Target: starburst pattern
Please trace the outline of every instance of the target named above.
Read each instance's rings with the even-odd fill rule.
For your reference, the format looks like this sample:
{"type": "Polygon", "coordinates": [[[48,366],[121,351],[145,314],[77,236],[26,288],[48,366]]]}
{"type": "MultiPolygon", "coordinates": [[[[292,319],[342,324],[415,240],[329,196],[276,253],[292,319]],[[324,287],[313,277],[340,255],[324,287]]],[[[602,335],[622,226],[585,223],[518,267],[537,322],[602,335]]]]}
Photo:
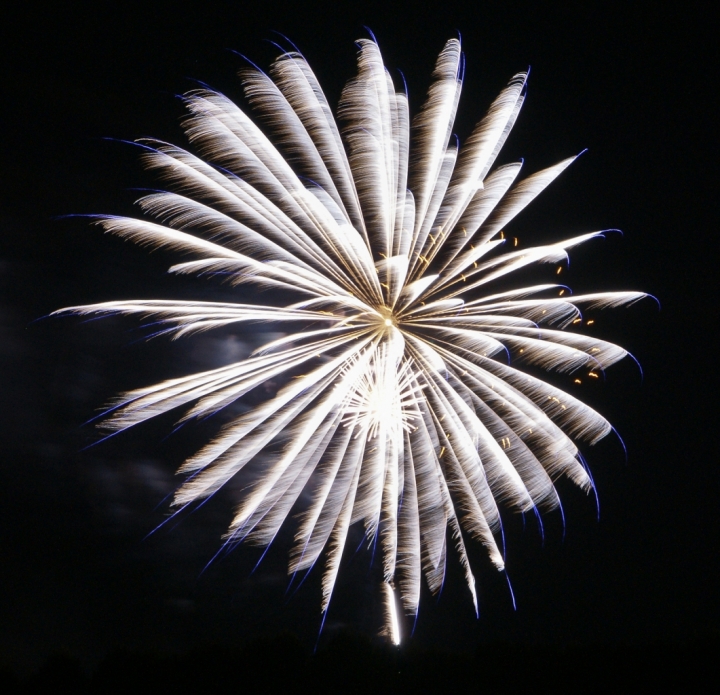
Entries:
{"type": "Polygon", "coordinates": [[[226,537],[230,544],[242,540],[269,545],[307,487],[311,502],[300,512],[289,571],[307,570],[325,553],[322,610],[327,611],[350,526],[362,521],[369,541],[381,541],[388,636],[399,642],[398,601],[406,614],[417,614],[423,573],[432,593],[442,585],[448,542],[455,546],[477,609],[475,584],[465,549],[466,536],[481,541],[498,570],[505,567],[495,536],[500,524],[498,504],[523,512],[559,504],[553,481],[564,475],[586,491],[593,485],[573,440],[597,441],[611,430],[607,420],[577,398],[509,364],[509,360],[562,371],[605,368],[627,354],[620,346],[563,330],[581,316],[579,307],[600,308],[627,304],[645,296],[637,291],[570,295],[563,286],[550,283],[493,292],[492,283],[531,264],[565,261],[568,249],[601,234],[597,231],[548,245],[503,251],[504,227],[573,161],[572,157],[516,182],[522,165],[515,163],[492,168],[524,101],[526,72],[515,75],[460,149],[451,135],[462,84],[463,58],[459,41],[452,39],[439,56],[426,101],[411,126],[406,93],[397,92],[374,40],[358,41],[358,72],[341,93],[337,123],[315,76],[299,51],[282,53],[267,75],[254,67],[241,71],[247,98],[267,134],[236,105],[220,94],[203,88],[186,95],[188,137],[199,156],[164,142],[144,141],[143,161],[166,181],[173,192],[152,193],[137,201],[148,219],[104,217],[97,221],[105,230],[141,244],[189,253],[192,259],[171,267],[171,273],[218,275],[233,286],[243,283],[296,296],[290,306],[154,300],[108,302],[62,310],[82,314],[135,314],[154,318],[174,337],[243,322],[288,322],[288,332],[238,363],[124,393],[103,426],[117,432],[184,405],[183,421],[215,413],[271,379],[283,384],[277,393],[235,419],[179,469],[187,478],[174,495],[179,509],[212,495],[269,446],[276,445],[261,475],[242,496],[226,537]]]}

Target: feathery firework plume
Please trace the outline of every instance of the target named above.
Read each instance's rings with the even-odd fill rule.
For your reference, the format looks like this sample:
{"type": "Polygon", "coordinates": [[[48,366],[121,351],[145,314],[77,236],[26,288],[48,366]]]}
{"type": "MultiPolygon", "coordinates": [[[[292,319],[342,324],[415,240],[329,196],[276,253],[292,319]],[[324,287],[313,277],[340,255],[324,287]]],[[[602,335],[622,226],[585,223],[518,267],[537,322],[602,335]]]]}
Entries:
{"type": "Polygon", "coordinates": [[[406,93],[397,92],[374,40],[358,41],[358,73],[342,91],[336,122],[317,79],[299,51],[281,54],[267,75],[253,67],[242,71],[246,95],[270,136],[224,95],[202,88],[186,95],[188,137],[200,157],[165,142],[145,141],[144,161],[176,191],[153,193],[138,200],[141,210],[154,220],[106,217],[98,221],[105,230],[149,247],[166,247],[195,257],[170,268],[173,273],[219,274],[231,283],[293,292],[297,301],[289,306],[152,300],[110,302],[61,310],[81,314],[135,314],[155,317],[173,337],[242,322],[287,322],[296,328],[237,363],[125,393],[104,426],[116,432],[185,405],[184,420],[214,413],[271,379],[301,368],[304,376],[287,380],[276,394],[234,420],[179,469],[188,476],[173,497],[177,509],[211,496],[275,441],[283,445],[239,503],[225,540],[269,544],[307,486],[311,502],[300,514],[289,566],[291,572],[308,569],[325,553],[322,611],[327,612],[350,526],[362,520],[367,538],[382,545],[387,632],[394,644],[400,641],[396,603],[409,615],[417,614],[423,573],[432,593],[442,586],[448,542],[454,543],[477,611],[475,584],[465,549],[466,535],[481,541],[498,570],[505,566],[495,538],[500,522],[498,503],[520,511],[558,506],[553,480],[565,475],[586,491],[593,486],[573,439],[595,443],[612,429],[602,416],[566,392],[493,357],[500,352],[526,363],[563,372],[607,367],[628,353],[614,344],[563,330],[580,316],[579,307],[602,308],[634,302],[645,295],[637,291],[570,295],[559,284],[543,284],[483,294],[486,286],[530,264],[566,260],[568,249],[601,234],[595,231],[549,245],[500,252],[504,227],[573,161],[572,157],[517,182],[519,162],[491,169],[522,107],[527,74],[516,74],[460,149],[451,135],[462,84],[463,59],[459,40],[451,39],[440,53],[426,101],[411,126],[406,93]]]}

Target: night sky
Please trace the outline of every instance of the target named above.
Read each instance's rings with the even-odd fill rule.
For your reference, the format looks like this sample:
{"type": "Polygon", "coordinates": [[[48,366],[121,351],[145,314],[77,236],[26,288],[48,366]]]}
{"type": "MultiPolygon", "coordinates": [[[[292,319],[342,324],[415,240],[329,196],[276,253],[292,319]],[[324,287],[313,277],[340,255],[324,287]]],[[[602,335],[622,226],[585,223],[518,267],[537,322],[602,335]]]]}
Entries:
{"type": "MultiPolygon", "coordinates": [[[[355,67],[355,40],[373,30],[398,86],[407,79],[412,112],[422,103],[436,56],[447,39],[461,33],[468,68],[455,128],[461,143],[512,75],[531,66],[528,99],[498,163],[524,158],[526,175],[588,148],[583,156],[509,228],[526,245],[609,227],[623,230],[575,249],[564,281],[577,291],[643,289],[660,299],[597,314],[593,333],[625,346],[641,363],[645,379],[630,358],[608,370],[606,382],[585,385],[576,393],[609,418],[624,440],[628,457],[614,435],[584,450],[598,485],[600,520],[592,497],[560,482],[566,520],[565,536],[558,512],[545,515],[543,542],[536,521],[505,512],[509,571],[518,606],[515,612],[506,583],[474,543],[471,555],[479,588],[480,618],[476,620],[456,557],[450,554],[448,576],[439,600],[424,592],[412,645],[458,653],[496,642],[538,645],[687,645],[711,636],[718,623],[718,471],[714,349],[717,317],[717,177],[709,159],[718,152],[713,110],[716,43],[693,3],[633,3],[631,12],[604,2],[554,4],[502,2],[350,3],[232,2],[96,2],[26,4],[3,17],[2,202],[0,209],[0,451],[0,665],[28,672],[53,653],[66,653],[90,669],[114,650],[185,653],[209,644],[228,646],[287,632],[312,649],[318,640],[321,572],[315,569],[296,593],[287,592],[286,565],[292,527],[279,537],[254,573],[261,550],[245,546],[207,567],[230,520],[239,485],[224,491],[203,507],[150,533],[168,517],[177,466],[223,423],[223,416],[171,435],[174,418],[164,418],[102,443],[90,420],[115,393],[240,358],[268,337],[251,328],[220,331],[174,342],[162,338],[146,343],[137,321],[41,318],[63,306],[125,298],[187,298],[252,301],[252,294],[199,278],[167,276],[177,255],[147,251],[106,235],[77,214],[133,214],[138,191],[158,184],[138,163],[138,149],[122,142],[149,135],[184,146],[179,95],[203,82],[243,103],[237,72],[245,55],[263,68],[275,57],[279,31],[301,47],[334,105],[355,67]]],[[[345,629],[374,637],[380,624],[377,557],[373,566],[355,528],[320,643],[345,629]]],[[[545,265],[535,277],[552,282],[553,267],[545,265]]],[[[562,387],[568,377],[548,377],[562,387]]]]}

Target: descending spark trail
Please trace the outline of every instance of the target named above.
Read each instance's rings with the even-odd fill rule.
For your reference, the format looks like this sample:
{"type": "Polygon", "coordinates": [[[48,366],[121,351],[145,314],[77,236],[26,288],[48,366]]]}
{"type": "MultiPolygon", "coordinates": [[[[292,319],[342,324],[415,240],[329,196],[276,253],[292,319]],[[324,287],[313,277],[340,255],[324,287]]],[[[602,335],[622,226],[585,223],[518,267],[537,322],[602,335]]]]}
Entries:
{"type": "Polygon", "coordinates": [[[411,125],[406,93],[396,91],[375,41],[359,40],[358,72],[341,93],[337,123],[316,78],[300,52],[282,53],[266,74],[252,67],[242,71],[246,96],[269,135],[226,97],[204,88],[185,95],[187,136],[200,157],[165,142],[144,141],[142,158],[174,191],[148,194],[137,202],[150,220],[107,216],[96,221],[107,231],[152,248],[164,247],[193,256],[169,270],[185,274],[220,274],[227,282],[293,292],[298,300],[289,306],[154,300],[120,301],[68,308],[56,313],[131,314],[153,318],[173,337],[244,322],[287,322],[296,329],[239,362],[131,391],[117,401],[102,426],[115,433],[183,405],[187,410],[181,421],[213,414],[271,379],[285,383],[276,394],[234,420],[179,469],[188,476],[173,497],[177,509],[210,497],[273,442],[283,446],[240,500],[225,540],[269,545],[306,487],[311,501],[301,513],[288,567],[291,573],[309,569],[325,553],[322,611],[328,610],[350,526],[362,521],[369,542],[380,540],[387,635],[394,644],[400,641],[399,609],[417,616],[422,574],[433,593],[443,585],[449,538],[454,544],[477,610],[475,583],[464,544],[468,535],[484,545],[498,570],[505,565],[494,534],[499,531],[499,503],[521,512],[559,506],[553,481],[564,475],[586,491],[593,486],[573,439],[595,443],[612,429],[603,417],[571,395],[492,356],[512,355],[513,361],[569,373],[585,367],[591,376],[627,355],[615,344],[564,330],[580,318],[579,307],[602,308],[631,303],[646,295],[639,292],[609,292],[572,296],[565,285],[543,284],[483,294],[487,285],[531,264],[565,262],[569,249],[602,233],[592,232],[548,245],[501,252],[505,227],[574,160],[570,158],[516,182],[522,163],[492,167],[523,105],[527,73],[516,74],[460,149],[451,135],[462,84],[463,59],[459,40],[451,39],[440,54],[425,103],[411,125]]]}

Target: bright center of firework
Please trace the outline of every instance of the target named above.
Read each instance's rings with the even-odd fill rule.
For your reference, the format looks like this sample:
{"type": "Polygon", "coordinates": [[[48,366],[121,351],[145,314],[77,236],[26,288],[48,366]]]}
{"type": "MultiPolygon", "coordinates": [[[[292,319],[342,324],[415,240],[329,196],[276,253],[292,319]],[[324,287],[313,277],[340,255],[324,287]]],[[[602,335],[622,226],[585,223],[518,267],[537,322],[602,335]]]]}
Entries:
{"type": "Polygon", "coordinates": [[[379,323],[386,328],[390,328],[397,325],[396,320],[394,316],[391,308],[386,306],[381,306],[378,310],[380,317],[379,323]]]}
{"type": "MultiPolygon", "coordinates": [[[[358,424],[368,439],[374,439],[381,430],[384,437],[399,438],[403,430],[410,432],[413,428],[412,421],[417,418],[418,397],[422,389],[413,381],[410,362],[398,363],[386,343],[378,349],[369,359],[360,373],[346,407],[345,424],[358,424]]],[[[348,376],[352,375],[356,362],[344,372],[348,376]]]]}

